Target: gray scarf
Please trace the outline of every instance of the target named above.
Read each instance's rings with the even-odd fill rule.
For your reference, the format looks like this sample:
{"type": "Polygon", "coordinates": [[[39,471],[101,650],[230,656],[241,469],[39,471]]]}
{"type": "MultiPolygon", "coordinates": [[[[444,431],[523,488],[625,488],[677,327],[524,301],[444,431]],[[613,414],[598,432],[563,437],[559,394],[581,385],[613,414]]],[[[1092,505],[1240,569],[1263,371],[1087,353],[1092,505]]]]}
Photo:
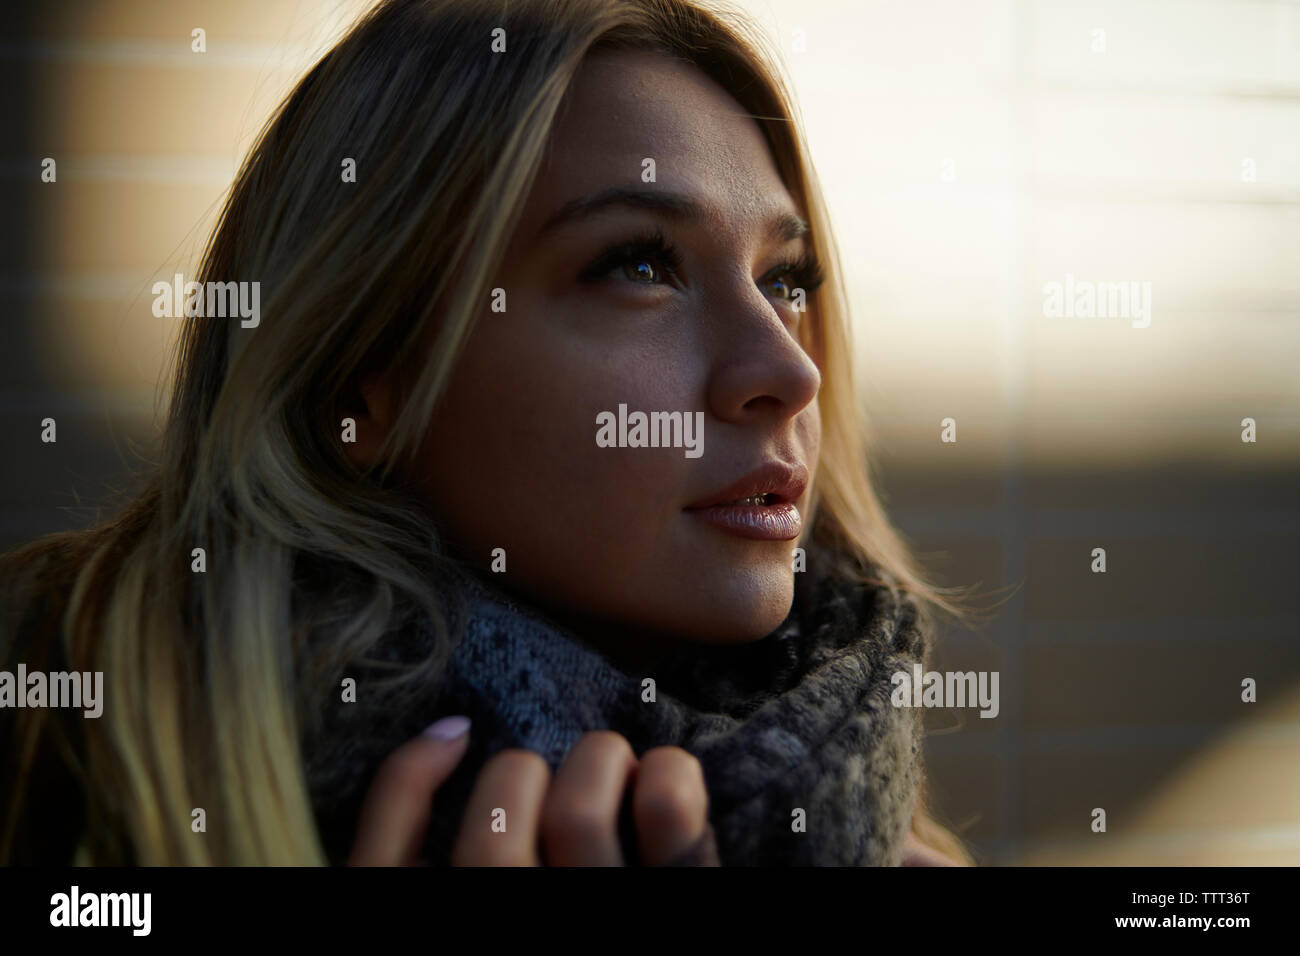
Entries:
{"type": "MultiPolygon", "coordinates": [[[[792,612],[772,634],[748,645],[695,647],[642,674],[628,674],[536,611],[520,604],[485,580],[467,577],[461,585],[464,634],[455,647],[438,691],[417,712],[376,725],[374,709],[345,704],[328,746],[318,746],[309,764],[316,815],[331,863],[346,860],[364,793],[380,760],[438,717],[463,713],[472,719],[469,751],[438,793],[424,858],[445,866],[471,789],[484,761],[503,748],[520,747],[539,752],[554,772],[583,732],[610,728],[626,737],[638,755],[658,745],[678,745],[700,759],[709,800],[709,820],[721,865],[898,865],[921,781],[921,720],[914,710],[891,705],[892,675],[924,660],[925,642],[911,598],[890,588],[861,584],[835,570],[828,553],[810,548],[808,570],[797,574],[792,612]],[[655,680],[655,701],[643,700],[643,679],[655,680]]],[[[635,862],[635,843],[624,814],[623,842],[628,860],[635,862]]],[[[428,632],[414,628],[417,650],[428,632]]]]}

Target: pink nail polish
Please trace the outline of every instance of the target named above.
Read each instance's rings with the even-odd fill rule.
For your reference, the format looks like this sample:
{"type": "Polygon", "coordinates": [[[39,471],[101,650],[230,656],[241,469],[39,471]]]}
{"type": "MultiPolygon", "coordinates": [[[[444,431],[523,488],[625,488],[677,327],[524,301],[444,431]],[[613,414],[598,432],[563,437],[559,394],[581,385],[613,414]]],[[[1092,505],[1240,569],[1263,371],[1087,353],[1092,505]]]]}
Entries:
{"type": "Polygon", "coordinates": [[[431,725],[423,731],[423,734],[443,741],[450,741],[459,738],[469,731],[471,723],[470,718],[462,715],[457,715],[443,718],[431,725]]]}

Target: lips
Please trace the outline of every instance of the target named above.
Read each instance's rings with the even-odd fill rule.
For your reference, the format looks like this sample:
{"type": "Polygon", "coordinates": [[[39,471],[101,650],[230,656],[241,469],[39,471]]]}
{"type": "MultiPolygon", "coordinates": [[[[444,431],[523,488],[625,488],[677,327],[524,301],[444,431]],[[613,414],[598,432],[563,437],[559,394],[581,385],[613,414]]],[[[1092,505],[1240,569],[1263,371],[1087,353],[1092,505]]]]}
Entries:
{"type": "Polygon", "coordinates": [[[700,510],[719,505],[757,505],[754,501],[744,501],[760,497],[764,500],[759,507],[794,503],[802,496],[808,484],[808,470],[801,462],[789,463],[772,459],[731,484],[686,506],[687,511],[700,510]]]}

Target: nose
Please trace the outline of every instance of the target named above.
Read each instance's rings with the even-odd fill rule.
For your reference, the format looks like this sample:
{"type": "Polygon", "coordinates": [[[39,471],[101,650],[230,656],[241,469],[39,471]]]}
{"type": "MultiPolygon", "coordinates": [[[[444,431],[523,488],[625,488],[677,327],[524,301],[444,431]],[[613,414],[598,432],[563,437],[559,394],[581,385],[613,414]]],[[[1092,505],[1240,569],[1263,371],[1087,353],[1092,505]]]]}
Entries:
{"type": "Polygon", "coordinates": [[[797,337],[799,323],[809,323],[811,312],[794,313],[792,303],[775,304],[749,279],[746,288],[733,288],[719,293],[717,306],[710,310],[716,319],[711,328],[710,344],[712,355],[707,396],[712,413],[722,420],[740,425],[759,420],[784,421],[793,417],[815,399],[821,384],[821,372],[797,337]]]}

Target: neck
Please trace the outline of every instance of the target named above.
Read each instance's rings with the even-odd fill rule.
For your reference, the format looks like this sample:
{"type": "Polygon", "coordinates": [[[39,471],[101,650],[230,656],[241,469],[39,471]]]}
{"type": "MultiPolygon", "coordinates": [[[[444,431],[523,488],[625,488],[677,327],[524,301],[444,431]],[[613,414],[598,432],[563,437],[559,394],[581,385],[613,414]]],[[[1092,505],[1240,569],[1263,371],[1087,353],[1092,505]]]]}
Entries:
{"type": "Polygon", "coordinates": [[[690,647],[692,642],[618,622],[609,621],[590,616],[570,614],[556,620],[576,637],[603,655],[620,669],[632,675],[650,674],[669,658],[675,656],[690,647]]]}

